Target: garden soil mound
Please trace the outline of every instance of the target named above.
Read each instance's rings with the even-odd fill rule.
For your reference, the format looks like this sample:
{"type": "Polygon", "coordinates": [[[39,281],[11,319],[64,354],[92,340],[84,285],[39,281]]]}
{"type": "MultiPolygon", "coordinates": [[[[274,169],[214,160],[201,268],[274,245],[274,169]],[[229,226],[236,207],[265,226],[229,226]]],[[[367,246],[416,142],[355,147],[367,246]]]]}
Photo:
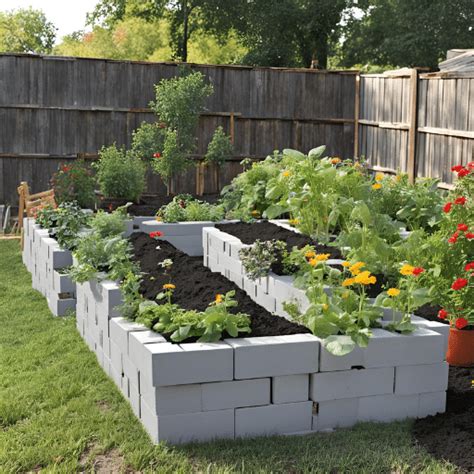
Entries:
{"type": "Polygon", "coordinates": [[[450,367],[447,397],[447,409],[446,413],[417,420],[414,425],[414,434],[416,442],[427,450],[430,454],[439,459],[445,459],[465,471],[474,473],[474,386],[472,382],[474,378],[474,367],[466,368],[450,367]]]}
{"type": "Polygon", "coordinates": [[[242,290],[219,273],[214,273],[203,265],[203,257],[191,257],[177,249],[167,242],[162,240],[158,241],[143,233],[132,234],[131,240],[134,250],[135,259],[139,262],[141,270],[144,274],[141,291],[147,299],[154,300],[162,290],[162,286],[170,281],[169,277],[164,275],[163,269],[157,264],[165,259],[171,259],[173,263],[170,274],[172,283],[177,286],[173,294],[173,302],[186,309],[205,310],[211,302],[215,300],[216,294],[224,294],[234,289],[236,293],[236,300],[239,304],[234,311],[250,314],[252,334],[243,336],[253,337],[298,334],[310,332],[307,328],[291,322],[283,318],[273,315],[258,305],[242,290]],[[159,251],[155,248],[159,246],[159,251]]]}
{"type": "Polygon", "coordinates": [[[215,226],[222,231],[232,235],[240,239],[245,244],[253,244],[257,239],[261,241],[276,240],[280,240],[285,242],[289,251],[294,247],[302,248],[306,245],[313,245],[318,253],[330,253],[330,258],[337,259],[342,258],[340,251],[335,247],[321,244],[308,237],[283,228],[269,222],[248,223],[238,222],[240,223],[218,224],[215,226]]]}

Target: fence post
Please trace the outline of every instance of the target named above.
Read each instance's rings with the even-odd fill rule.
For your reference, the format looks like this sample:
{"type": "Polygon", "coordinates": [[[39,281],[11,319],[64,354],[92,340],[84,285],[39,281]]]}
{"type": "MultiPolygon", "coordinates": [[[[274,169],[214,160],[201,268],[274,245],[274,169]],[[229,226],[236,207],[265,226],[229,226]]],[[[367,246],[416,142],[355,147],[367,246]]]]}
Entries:
{"type": "Polygon", "coordinates": [[[416,141],[418,121],[417,117],[418,107],[417,103],[418,89],[418,69],[412,69],[410,76],[410,115],[409,120],[408,153],[407,171],[410,183],[414,183],[416,176],[416,141]]]}
{"type": "Polygon", "coordinates": [[[359,125],[360,103],[360,73],[358,72],[355,77],[355,96],[354,119],[354,158],[357,158],[359,155],[359,125]]]}

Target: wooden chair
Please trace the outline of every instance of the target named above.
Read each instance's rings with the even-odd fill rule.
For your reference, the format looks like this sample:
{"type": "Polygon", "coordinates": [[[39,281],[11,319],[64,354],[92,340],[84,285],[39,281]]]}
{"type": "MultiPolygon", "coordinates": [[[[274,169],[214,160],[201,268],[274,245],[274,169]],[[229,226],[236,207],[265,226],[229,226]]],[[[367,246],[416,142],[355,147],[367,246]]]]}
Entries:
{"type": "Polygon", "coordinates": [[[23,181],[17,189],[19,196],[18,226],[18,228],[21,232],[21,248],[23,248],[23,218],[33,216],[35,210],[50,205],[55,206],[55,201],[54,190],[52,189],[42,192],[34,194],[30,194],[28,183],[23,181]]]}

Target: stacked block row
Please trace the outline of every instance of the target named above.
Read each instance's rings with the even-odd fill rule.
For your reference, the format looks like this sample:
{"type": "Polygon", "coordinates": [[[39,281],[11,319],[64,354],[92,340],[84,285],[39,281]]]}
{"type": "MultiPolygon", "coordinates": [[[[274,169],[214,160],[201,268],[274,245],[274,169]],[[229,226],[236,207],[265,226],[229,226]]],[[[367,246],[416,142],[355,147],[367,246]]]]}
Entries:
{"type": "Polygon", "coordinates": [[[32,276],[32,286],[46,297],[50,311],[56,316],[63,316],[70,312],[75,310],[76,303],[74,282],[64,273],[64,269],[72,265],[72,255],[70,251],[61,249],[57,241],[49,237],[48,231],[43,229],[30,218],[24,218],[24,235],[23,262],[32,276]]]}
{"type": "MultiPolygon", "coordinates": [[[[203,264],[215,272],[220,273],[233,282],[242,289],[257,303],[268,311],[279,316],[292,319],[284,309],[284,302],[296,303],[301,312],[305,312],[309,306],[309,302],[304,291],[294,286],[294,277],[290,275],[277,275],[272,272],[266,277],[253,281],[246,274],[239,255],[241,249],[250,246],[243,243],[236,237],[214,228],[203,228],[203,264]]],[[[434,321],[429,321],[420,317],[412,316],[412,321],[416,326],[437,332],[443,336],[445,352],[447,348],[449,333],[449,325],[434,321]]],[[[403,315],[386,307],[383,312],[382,325],[394,319],[399,320],[403,315]]],[[[284,221],[270,221],[287,229],[293,229],[284,221]]],[[[341,260],[329,260],[327,264],[334,265],[340,264],[341,260]]],[[[331,289],[328,285],[325,289],[329,294],[331,289]]]]}

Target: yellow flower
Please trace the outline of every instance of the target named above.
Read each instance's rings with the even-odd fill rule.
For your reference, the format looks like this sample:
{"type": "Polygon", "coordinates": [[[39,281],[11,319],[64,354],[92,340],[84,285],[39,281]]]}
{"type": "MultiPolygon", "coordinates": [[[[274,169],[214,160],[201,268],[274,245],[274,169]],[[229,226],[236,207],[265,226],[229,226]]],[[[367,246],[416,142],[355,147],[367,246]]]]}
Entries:
{"type": "Polygon", "coordinates": [[[306,257],[304,258],[310,259],[315,257],[316,255],[314,251],[309,250],[309,251],[306,252],[304,256],[306,257]]]}
{"type": "Polygon", "coordinates": [[[291,172],[287,170],[286,170],[282,172],[282,176],[285,177],[289,177],[291,174],[291,172]]]}
{"type": "Polygon", "coordinates": [[[405,276],[408,276],[413,274],[414,267],[408,264],[404,264],[400,270],[400,273],[405,276]]]}
{"type": "Polygon", "coordinates": [[[312,267],[316,266],[318,263],[318,262],[315,258],[311,258],[308,262],[312,267]]]}
{"type": "Polygon", "coordinates": [[[371,275],[370,271],[364,271],[360,273],[354,278],[355,283],[360,284],[366,285],[373,284],[376,282],[376,277],[371,275]]]}
{"type": "Polygon", "coordinates": [[[162,288],[166,290],[171,290],[176,288],[177,287],[173,284],[169,283],[168,284],[164,284],[162,288]]]}
{"type": "Polygon", "coordinates": [[[290,225],[295,226],[299,224],[301,222],[297,219],[291,219],[288,221],[290,225]]]}
{"type": "Polygon", "coordinates": [[[157,222],[162,222],[162,218],[160,216],[156,216],[155,219],[157,222]]]}
{"type": "Polygon", "coordinates": [[[341,159],[339,157],[335,157],[331,159],[331,164],[335,165],[341,162],[341,159]]]}
{"type": "Polygon", "coordinates": [[[349,291],[344,291],[346,292],[342,293],[341,297],[344,299],[347,299],[349,297],[350,293],[349,291]]]}
{"type": "Polygon", "coordinates": [[[216,304],[218,304],[222,303],[224,296],[221,294],[216,294],[215,301],[216,304]]]}
{"type": "Polygon", "coordinates": [[[382,188],[382,184],[378,183],[376,183],[372,185],[372,189],[375,190],[381,189],[382,188]]]}
{"type": "Polygon", "coordinates": [[[402,175],[398,174],[394,177],[394,178],[396,182],[400,182],[402,178],[402,175]]]}
{"type": "Polygon", "coordinates": [[[259,216],[260,214],[261,213],[257,210],[252,210],[251,213],[252,216],[259,216]]]}
{"type": "Polygon", "coordinates": [[[349,267],[351,266],[350,262],[346,261],[344,261],[343,263],[342,261],[342,266],[347,268],[348,267],[349,267]]]}
{"type": "Polygon", "coordinates": [[[355,280],[354,278],[349,278],[345,279],[342,283],[342,286],[346,287],[354,284],[355,280]]]}
{"type": "Polygon", "coordinates": [[[329,307],[328,304],[324,303],[322,306],[323,311],[327,311],[329,307]]]}
{"type": "Polygon", "coordinates": [[[357,262],[351,266],[349,268],[350,273],[354,276],[359,274],[361,269],[361,268],[365,266],[365,264],[366,263],[358,261],[360,262],[357,262]]]}
{"type": "Polygon", "coordinates": [[[375,177],[375,181],[377,181],[378,182],[383,180],[384,176],[384,174],[380,172],[376,173],[375,177]]]}
{"type": "Polygon", "coordinates": [[[396,288],[390,288],[389,290],[388,288],[387,294],[392,297],[398,296],[400,294],[400,290],[396,288]]]}
{"type": "Polygon", "coordinates": [[[316,254],[314,258],[318,261],[327,261],[330,256],[330,254],[316,254]]]}

